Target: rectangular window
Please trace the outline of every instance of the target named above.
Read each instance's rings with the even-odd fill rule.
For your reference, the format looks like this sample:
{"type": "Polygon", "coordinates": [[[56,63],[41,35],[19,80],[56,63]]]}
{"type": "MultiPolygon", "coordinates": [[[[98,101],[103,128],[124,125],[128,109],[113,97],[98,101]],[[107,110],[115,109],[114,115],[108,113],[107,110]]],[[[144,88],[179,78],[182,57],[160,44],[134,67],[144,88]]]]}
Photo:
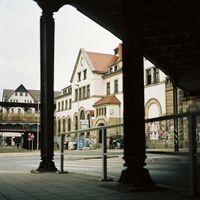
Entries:
{"type": "Polygon", "coordinates": [[[118,93],[118,80],[115,80],[114,83],[114,92],[117,93],[118,93]]]}
{"type": "Polygon", "coordinates": [[[98,109],[96,109],[96,117],[100,116],[99,115],[98,109]]]}
{"type": "Polygon", "coordinates": [[[154,83],[158,83],[159,81],[159,69],[158,68],[154,68],[154,83]]]}
{"type": "Polygon", "coordinates": [[[86,97],[86,89],[87,88],[83,87],[83,99],[87,98],[86,97]]]}
{"type": "Polygon", "coordinates": [[[78,80],[80,83],[81,79],[81,72],[79,72],[78,75],[78,80]]]}
{"type": "Polygon", "coordinates": [[[62,101],[62,110],[64,110],[64,101],[62,101]]]}
{"type": "Polygon", "coordinates": [[[70,98],[69,103],[69,109],[71,109],[72,100],[70,98]]]}
{"type": "Polygon", "coordinates": [[[18,96],[18,94],[19,93],[15,92],[15,96],[18,96]]]}
{"type": "Polygon", "coordinates": [[[60,111],[60,102],[58,102],[58,111],[60,111]]]}
{"type": "Polygon", "coordinates": [[[20,92],[20,96],[23,96],[23,92],[20,92]]]}
{"type": "Polygon", "coordinates": [[[68,101],[66,99],[65,104],[65,108],[67,111],[68,107],[68,101]]]}
{"type": "Polygon", "coordinates": [[[110,95],[110,82],[108,82],[106,86],[107,88],[106,87],[107,95],[110,95]]]}
{"type": "Polygon", "coordinates": [[[83,71],[84,75],[83,79],[87,79],[87,70],[85,70],[83,71]]]}
{"type": "Polygon", "coordinates": [[[89,99],[90,95],[90,85],[88,85],[87,88],[87,96],[89,99]]]}
{"type": "Polygon", "coordinates": [[[151,69],[147,70],[146,71],[146,83],[147,85],[151,84],[151,69]]]}
{"type": "Polygon", "coordinates": [[[78,89],[75,89],[75,101],[78,101],[78,89]]]}
{"type": "Polygon", "coordinates": [[[82,92],[80,87],[79,90],[79,100],[82,99],[82,92]]]}

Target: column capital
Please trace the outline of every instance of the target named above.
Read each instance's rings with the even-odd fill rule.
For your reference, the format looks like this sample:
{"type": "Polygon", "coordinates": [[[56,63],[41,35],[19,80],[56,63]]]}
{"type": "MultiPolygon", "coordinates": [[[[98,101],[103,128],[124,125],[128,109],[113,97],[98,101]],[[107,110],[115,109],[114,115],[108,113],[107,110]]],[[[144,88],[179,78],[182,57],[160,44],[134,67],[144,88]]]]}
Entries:
{"type": "Polygon", "coordinates": [[[39,6],[42,10],[44,12],[57,12],[63,5],[67,4],[66,1],[67,0],[34,0],[39,6]]]}

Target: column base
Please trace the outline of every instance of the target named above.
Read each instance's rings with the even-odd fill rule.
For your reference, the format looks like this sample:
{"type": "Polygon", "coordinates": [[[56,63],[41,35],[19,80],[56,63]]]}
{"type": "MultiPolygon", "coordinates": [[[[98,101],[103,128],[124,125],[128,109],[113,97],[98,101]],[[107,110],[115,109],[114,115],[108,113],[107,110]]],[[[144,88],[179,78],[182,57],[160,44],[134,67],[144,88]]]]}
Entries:
{"type": "Polygon", "coordinates": [[[46,160],[41,162],[40,163],[39,167],[35,170],[31,170],[32,173],[36,173],[49,172],[58,172],[57,168],[55,166],[54,162],[50,160],[46,160]]]}
{"type": "Polygon", "coordinates": [[[138,167],[130,166],[126,169],[122,170],[121,176],[120,177],[118,181],[118,183],[121,183],[125,185],[128,185],[135,188],[136,189],[156,189],[157,187],[153,180],[151,178],[149,174],[148,170],[142,167],[138,167]]]}

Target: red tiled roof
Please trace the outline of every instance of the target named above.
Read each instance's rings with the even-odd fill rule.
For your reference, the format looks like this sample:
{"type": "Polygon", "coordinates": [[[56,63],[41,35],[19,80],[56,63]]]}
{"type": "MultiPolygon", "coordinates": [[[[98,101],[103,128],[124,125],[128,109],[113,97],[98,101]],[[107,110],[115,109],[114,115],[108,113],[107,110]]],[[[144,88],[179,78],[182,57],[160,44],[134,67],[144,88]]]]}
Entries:
{"type": "Polygon", "coordinates": [[[115,55],[106,54],[91,52],[87,52],[88,56],[90,59],[96,71],[102,73],[106,73],[108,71],[108,67],[112,65],[117,61],[118,57],[115,55]]]}
{"type": "Polygon", "coordinates": [[[97,106],[105,104],[120,104],[120,102],[118,98],[114,95],[110,96],[104,97],[97,101],[94,105],[95,106],[97,106]]]}

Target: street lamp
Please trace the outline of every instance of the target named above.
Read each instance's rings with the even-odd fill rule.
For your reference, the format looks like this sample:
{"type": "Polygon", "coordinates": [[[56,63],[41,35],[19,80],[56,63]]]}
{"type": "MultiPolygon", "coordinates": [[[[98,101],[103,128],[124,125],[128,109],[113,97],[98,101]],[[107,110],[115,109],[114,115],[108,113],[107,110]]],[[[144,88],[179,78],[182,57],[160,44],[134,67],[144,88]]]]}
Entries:
{"type": "Polygon", "coordinates": [[[37,108],[38,112],[37,115],[38,113],[37,118],[37,150],[39,150],[39,94],[35,95],[37,96],[37,102],[38,100],[37,104],[38,102],[37,108]]]}
{"type": "MultiPolygon", "coordinates": [[[[78,102],[78,112],[77,125],[77,129],[79,130],[79,84],[76,84],[74,85],[78,87],[77,98],[77,102],[78,100],[77,104],[78,102]]],[[[79,150],[79,132],[77,134],[77,150],[79,150]]]]}

